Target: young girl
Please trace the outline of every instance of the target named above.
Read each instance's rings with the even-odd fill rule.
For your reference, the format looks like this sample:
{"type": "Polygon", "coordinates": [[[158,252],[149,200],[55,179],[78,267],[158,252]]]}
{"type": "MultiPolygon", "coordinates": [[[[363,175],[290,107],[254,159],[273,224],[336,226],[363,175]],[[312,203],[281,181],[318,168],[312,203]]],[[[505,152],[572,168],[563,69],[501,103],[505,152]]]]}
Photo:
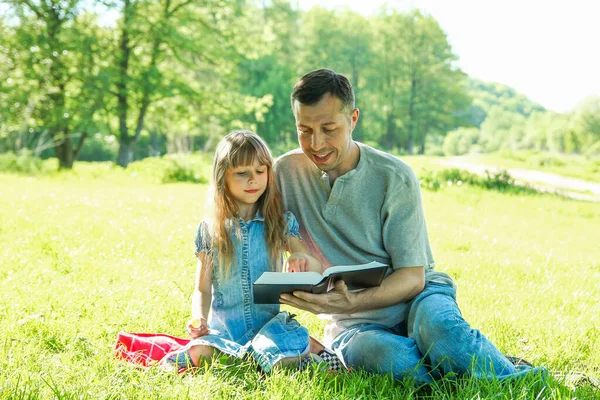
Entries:
{"type": "Polygon", "coordinates": [[[322,273],[322,264],[311,256],[299,237],[298,224],[293,214],[283,211],[272,168],[273,159],[267,146],[259,136],[249,131],[234,131],[225,136],[218,144],[213,162],[213,181],[209,197],[212,216],[199,224],[196,236],[196,256],[198,260],[195,289],[192,295],[192,318],[185,327],[192,340],[184,350],[165,357],[165,363],[179,367],[197,366],[219,352],[238,358],[251,354],[264,371],[269,372],[275,364],[297,362],[327,361],[334,370],[341,366],[336,357],[315,340],[309,337],[308,331],[287,312],[280,312],[280,305],[254,304],[252,284],[265,270],[282,270],[282,255],[285,250],[290,253],[286,267],[287,272],[314,270],[322,273]]]}

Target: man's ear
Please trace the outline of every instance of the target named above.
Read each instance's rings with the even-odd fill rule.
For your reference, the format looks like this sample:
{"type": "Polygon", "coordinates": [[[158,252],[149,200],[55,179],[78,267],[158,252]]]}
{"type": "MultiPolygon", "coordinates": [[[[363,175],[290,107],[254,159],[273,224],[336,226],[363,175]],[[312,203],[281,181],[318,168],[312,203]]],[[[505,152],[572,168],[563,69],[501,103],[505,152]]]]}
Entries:
{"type": "Polygon", "coordinates": [[[358,121],[360,112],[358,108],[356,108],[352,111],[351,118],[351,130],[355,130],[354,129],[358,121]]]}

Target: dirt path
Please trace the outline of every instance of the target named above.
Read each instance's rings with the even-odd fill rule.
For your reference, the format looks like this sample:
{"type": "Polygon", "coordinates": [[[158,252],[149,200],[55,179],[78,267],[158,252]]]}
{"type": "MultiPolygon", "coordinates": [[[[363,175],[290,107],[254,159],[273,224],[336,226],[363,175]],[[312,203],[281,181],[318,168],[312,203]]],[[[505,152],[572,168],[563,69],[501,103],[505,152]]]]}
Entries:
{"type": "Polygon", "coordinates": [[[484,175],[486,170],[492,172],[496,172],[505,169],[515,179],[516,183],[521,185],[528,184],[535,189],[540,191],[557,193],[570,198],[596,202],[600,202],[600,184],[540,171],[516,168],[501,168],[496,166],[473,163],[460,157],[453,157],[439,162],[445,166],[463,169],[480,175],[484,175]]]}

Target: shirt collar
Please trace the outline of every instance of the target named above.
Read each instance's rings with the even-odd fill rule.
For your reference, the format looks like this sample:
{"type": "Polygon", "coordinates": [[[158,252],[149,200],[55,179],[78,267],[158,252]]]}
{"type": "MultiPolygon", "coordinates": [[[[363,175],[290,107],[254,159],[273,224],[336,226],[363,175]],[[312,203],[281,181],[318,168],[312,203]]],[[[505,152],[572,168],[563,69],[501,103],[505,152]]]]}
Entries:
{"type": "Polygon", "coordinates": [[[251,222],[264,222],[264,218],[259,209],[257,211],[253,218],[252,218],[246,222],[241,218],[239,218],[240,223],[244,223],[247,224],[251,222]]]}

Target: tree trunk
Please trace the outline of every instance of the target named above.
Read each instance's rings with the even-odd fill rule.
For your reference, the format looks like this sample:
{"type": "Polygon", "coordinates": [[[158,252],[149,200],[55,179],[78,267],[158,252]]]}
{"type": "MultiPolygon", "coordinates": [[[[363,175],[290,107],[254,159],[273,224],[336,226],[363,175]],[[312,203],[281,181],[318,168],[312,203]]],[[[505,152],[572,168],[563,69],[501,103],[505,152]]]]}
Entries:
{"type": "Polygon", "coordinates": [[[59,169],[72,169],[74,161],[74,153],[71,138],[66,138],[54,147],[56,155],[59,161],[59,169]]]}
{"type": "Polygon", "coordinates": [[[408,139],[406,148],[407,154],[413,154],[414,137],[415,125],[415,112],[414,108],[416,99],[417,83],[416,77],[415,77],[413,72],[413,77],[411,81],[411,90],[409,104],[409,111],[408,134],[408,139]]]}
{"type": "Polygon", "coordinates": [[[428,124],[426,124],[419,139],[419,146],[418,153],[419,155],[423,155],[425,150],[426,137],[428,130],[428,124]]]}
{"type": "Polygon", "coordinates": [[[159,137],[158,132],[154,129],[153,128],[150,132],[150,139],[151,137],[150,143],[149,156],[151,157],[155,157],[160,156],[160,150],[159,137]]]}
{"type": "Polygon", "coordinates": [[[133,148],[132,143],[127,143],[123,141],[120,141],[117,162],[118,165],[126,169],[129,163],[133,161],[133,148]]]}
{"type": "Polygon", "coordinates": [[[393,113],[392,110],[390,110],[386,119],[386,129],[385,142],[386,150],[391,150],[393,149],[395,144],[394,137],[395,130],[393,113]]]}
{"type": "Polygon", "coordinates": [[[116,82],[117,92],[117,103],[119,126],[119,151],[117,159],[117,164],[125,169],[132,159],[131,144],[131,137],[127,126],[128,114],[128,93],[129,73],[128,69],[131,51],[129,37],[130,22],[132,13],[130,0],[125,0],[123,10],[123,26],[119,46],[120,52],[118,66],[118,78],[116,82]]]}

